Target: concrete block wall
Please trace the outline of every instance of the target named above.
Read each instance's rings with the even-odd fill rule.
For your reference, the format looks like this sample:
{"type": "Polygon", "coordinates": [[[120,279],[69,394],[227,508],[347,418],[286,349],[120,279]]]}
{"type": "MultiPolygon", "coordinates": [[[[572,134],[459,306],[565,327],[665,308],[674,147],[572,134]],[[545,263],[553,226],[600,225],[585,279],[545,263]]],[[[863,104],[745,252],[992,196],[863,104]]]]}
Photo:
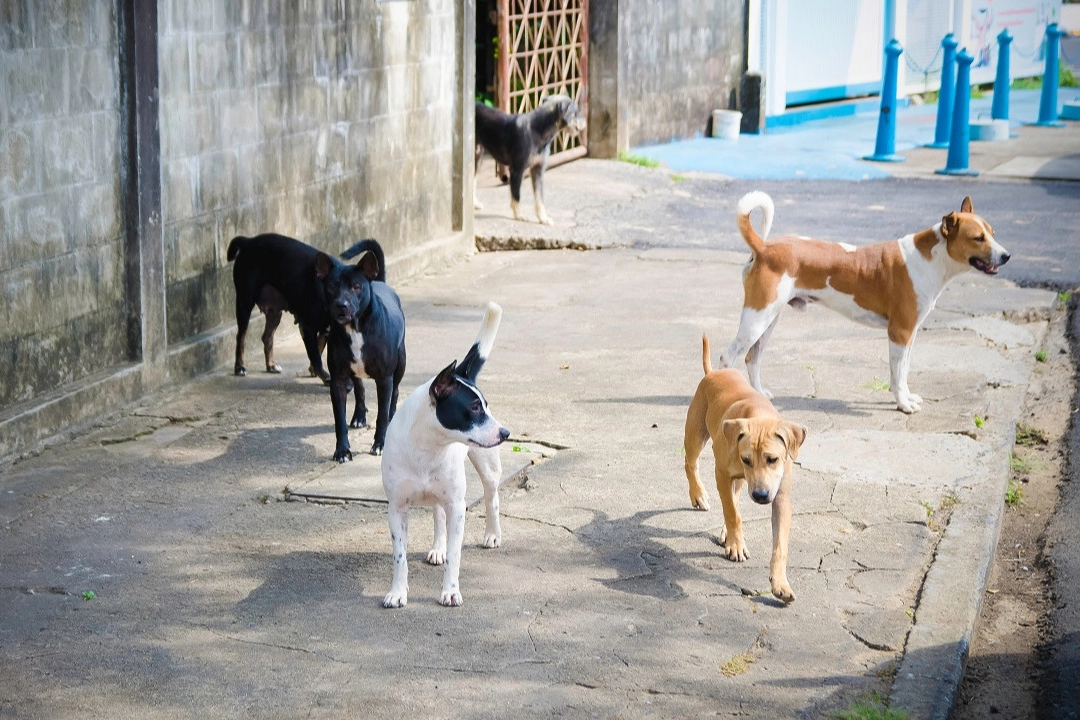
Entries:
{"type": "Polygon", "coordinates": [[[629,114],[628,138],[630,147],[691,137],[705,132],[713,110],[731,108],[732,93],[738,88],[744,65],[744,2],[740,0],[721,0],[703,3],[698,0],[667,0],[663,2],[632,0],[627,4],[630,27],[648,31],[630,33],[626,47],[627,104],[636,110],[629,114]]]}
{"type": "Polygon", "coordinates": [[[608,158],[636,146],[692,137],[706,132],[713,110],[734,107],[733,100],[745,67],[745,0],[663,0],[593,0],[590,4],[590,60],[589,155],[608,158]]]}
{"type": "Polygon", "coordinates": [[[113,0],[5,0],[0,3],[0,379],[0,409],[15,406],[109,370],[132,359],[127,334],[119,170],[119,108],[116,19],[113,0]]]}
{"type": "Polygon", "coordinates": [[[166,265],[167,334],[171,346],[233,321],[233,287],[225,250],[233,235],[281,232],[336,254],[361,237],[377,237],[389,255],[454,232],[456,100],[460,12],[456,0],[260,2],[207,3],[200,0],[158,0],[161,107],[162,207],[166,265]]]}
{"type": "Polygon", "coordinates": [[[34,450],[79,426],[161,387],[220,366],[233,356],[233,287],[225,252],[232,235],[285,232],[335,254],[361,237],[376,236],[388,251],[391,282],[468,252],[472,245],[472,99],[475,0],[238,0],[226,3],[173,0],[0,0],[0,461],[34,450]]]}

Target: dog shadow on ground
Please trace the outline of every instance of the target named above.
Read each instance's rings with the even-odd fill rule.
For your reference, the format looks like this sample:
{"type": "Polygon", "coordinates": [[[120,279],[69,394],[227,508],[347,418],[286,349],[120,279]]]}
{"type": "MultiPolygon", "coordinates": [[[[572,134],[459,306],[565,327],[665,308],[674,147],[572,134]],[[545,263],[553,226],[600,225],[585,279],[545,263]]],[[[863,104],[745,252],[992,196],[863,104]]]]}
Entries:
{"type": "MultiPolygon", "coordinates": [[[[219,432],[193,446],[181,440],[160,451],[171,458],[170,464],[182,466],[184,478],[217,477],[236,478],[252,487],[257,492],[259,483],[265,483],[267,478],[274,478],[273,485],[265,488],[267,492],[278,493],[284,483],[280,478],[315,470],[321,466],[333,467],[334,428],[330,417],[327,421],[309,425],[279,425],[260,427],[244,427],[238,431],[234,429],[235,425],[228,417],[219,419],[219,432]]],[[[350,441],[361,443],[374,432],[370,428],[350,430],[350,441]]]]}
{"type": "Polygon", "coordinates": [[[829,398],[824,398],[800,396],[778,396],[773,398],[772,402],[781,413],[797,411],[801,411],[831,415],[838,415],[854,417],[867,417],[879,413],[886,407],[894,407],[895,403],[890,400],[888,403],[879,403],[859,401],[854,402],[829,398]]]}
{"type": "MultiPolygon", "coordinates": [[[[714,530],[680,530],[654,526],[650,520],[672,513],[701,513],[691,508],[643,510],[625,518],[611,519],[604,511],[592,510],[593,519],[575,531],[575,537],[591,549],[596,556],[618,573],[618,578],[597,580],[601,585],[614,590],[666,600],[678,600],[689,596],[683,585],[692,582],[713,583],[735,595],[747,595],[747,590],[725,572],[726,566],[738,567],[722,556],[717,534],[714,530]],[[681,551],[672,548],[663,541],[685,541],[700,545],[707,542],[711,549],[704,551],[681,551]]],[[[748,599],[759,604],[774,607],[784,607],[784,603],[773,597],[753,594],[748,599]]],[[[762,579],[767,585],[767,569],[762,579]]]]}
{"type": "Polygon", "coordinates": [[[295,550],[284,554],[251,559],[264,566],[258,569],[252,568],[254,576],[261,578],[261,583],[232,606],[232,614],[241,624],[260,625],[268,620],[285,619],[298,620],[303,617],[316,616],[328,610],[348,614],[345,610],[355,608],[357,595],[364,597],[364,605],[381,606],[382,585],[369,589],[364,586],[365,578],[379,577],[388,586],[392,568],[390,552],[322,552],[295,550]]]}

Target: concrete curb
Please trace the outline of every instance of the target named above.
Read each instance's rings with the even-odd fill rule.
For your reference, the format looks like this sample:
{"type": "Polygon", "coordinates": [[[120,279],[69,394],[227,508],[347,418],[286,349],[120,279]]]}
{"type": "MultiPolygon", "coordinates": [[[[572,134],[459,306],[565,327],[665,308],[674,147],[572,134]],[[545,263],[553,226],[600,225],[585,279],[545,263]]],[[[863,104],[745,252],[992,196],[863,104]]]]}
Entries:
{"type": "MultiPolygon", "coordinates": [[[[999,472],[985,483],[972,489],[954,509],[923,584],[913,626],[910,631],[890,697],[890,707],[907,709],[913,718],[932,720],[947,720],[954,704],[985,592],[999,537],[1004,505],[1002,501],[1009,478],[1008,460],[1002,460],[999,472]]],[[[998,443],[993,452],[1006,458],[1012,439],[998,443]]]]}
{"type": "MultiPolygon", "coordinates": [[[[915,617],[892,688],[889,707],[906,709],[914,719],[947,720],[955,703],[996,553],[1005,506],[1003,501],[1011,474],[1009,456],[1016,437],[1016,428],[1029,388],[1025,385],[995,392],[989,416],[997,419],[984,429],[989,454],[997,458],[992,476],[964,492],[953,510],[920,591],[915,617]]],[[[1046,342],[1044,334],[1036,340],[1036,348],[1046,342]]]]}

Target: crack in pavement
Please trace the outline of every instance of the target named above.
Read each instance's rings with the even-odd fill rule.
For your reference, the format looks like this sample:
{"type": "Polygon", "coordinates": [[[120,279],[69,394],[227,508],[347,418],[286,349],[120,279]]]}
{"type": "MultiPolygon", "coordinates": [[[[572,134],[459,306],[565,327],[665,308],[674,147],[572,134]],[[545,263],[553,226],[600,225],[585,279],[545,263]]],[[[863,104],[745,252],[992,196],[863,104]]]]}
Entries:
{"type": "Polygon", "coordinates": [[[214,629],[206,626],[194,624],[190,626],[200,629],[205,630],[216,636],[239,643],[249,645],[266,647],[302,653],[329,660],[333,662],[348,666],[354,665],[354,663],[340,659],[326,653],[295,646],[246,639],[237,637],[214,629]]]}
{"type": "Polygon", "coordinates": [[[877,651],[893,652],[897,649],[891,646],[873,642],[862,637],[856,632],[844,625],[844,629],[856,640],[868,648],[877,651]]]}
{"type": "Polygon", "coordinates": [[[501,513],[502,518],[512,519],[532,522],[541,525],[561,529],[571,535],[575,535],[575,531],[567,526],[531,517],[501,513]]]}

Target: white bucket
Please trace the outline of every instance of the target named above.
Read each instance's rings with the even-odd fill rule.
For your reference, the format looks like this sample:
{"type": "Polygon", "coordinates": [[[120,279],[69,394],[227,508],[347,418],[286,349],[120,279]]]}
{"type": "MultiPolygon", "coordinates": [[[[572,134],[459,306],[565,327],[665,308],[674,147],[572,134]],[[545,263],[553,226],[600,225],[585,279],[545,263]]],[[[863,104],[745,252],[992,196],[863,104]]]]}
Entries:
{"type": "Polygon", "coordinates": [[[994,120],[978,119],[970,121],[969,130],[969,136],[971,141],[1004,141],[1009,139],[1009,120],[994,120]]]}
{"type": "Polygon", "coordinates": [[[712,137],[731,140],[737,140],[739,136],[740,132],[742,113],[738,111],[728,110],[714,110],[712,114],[712,137]]]}

